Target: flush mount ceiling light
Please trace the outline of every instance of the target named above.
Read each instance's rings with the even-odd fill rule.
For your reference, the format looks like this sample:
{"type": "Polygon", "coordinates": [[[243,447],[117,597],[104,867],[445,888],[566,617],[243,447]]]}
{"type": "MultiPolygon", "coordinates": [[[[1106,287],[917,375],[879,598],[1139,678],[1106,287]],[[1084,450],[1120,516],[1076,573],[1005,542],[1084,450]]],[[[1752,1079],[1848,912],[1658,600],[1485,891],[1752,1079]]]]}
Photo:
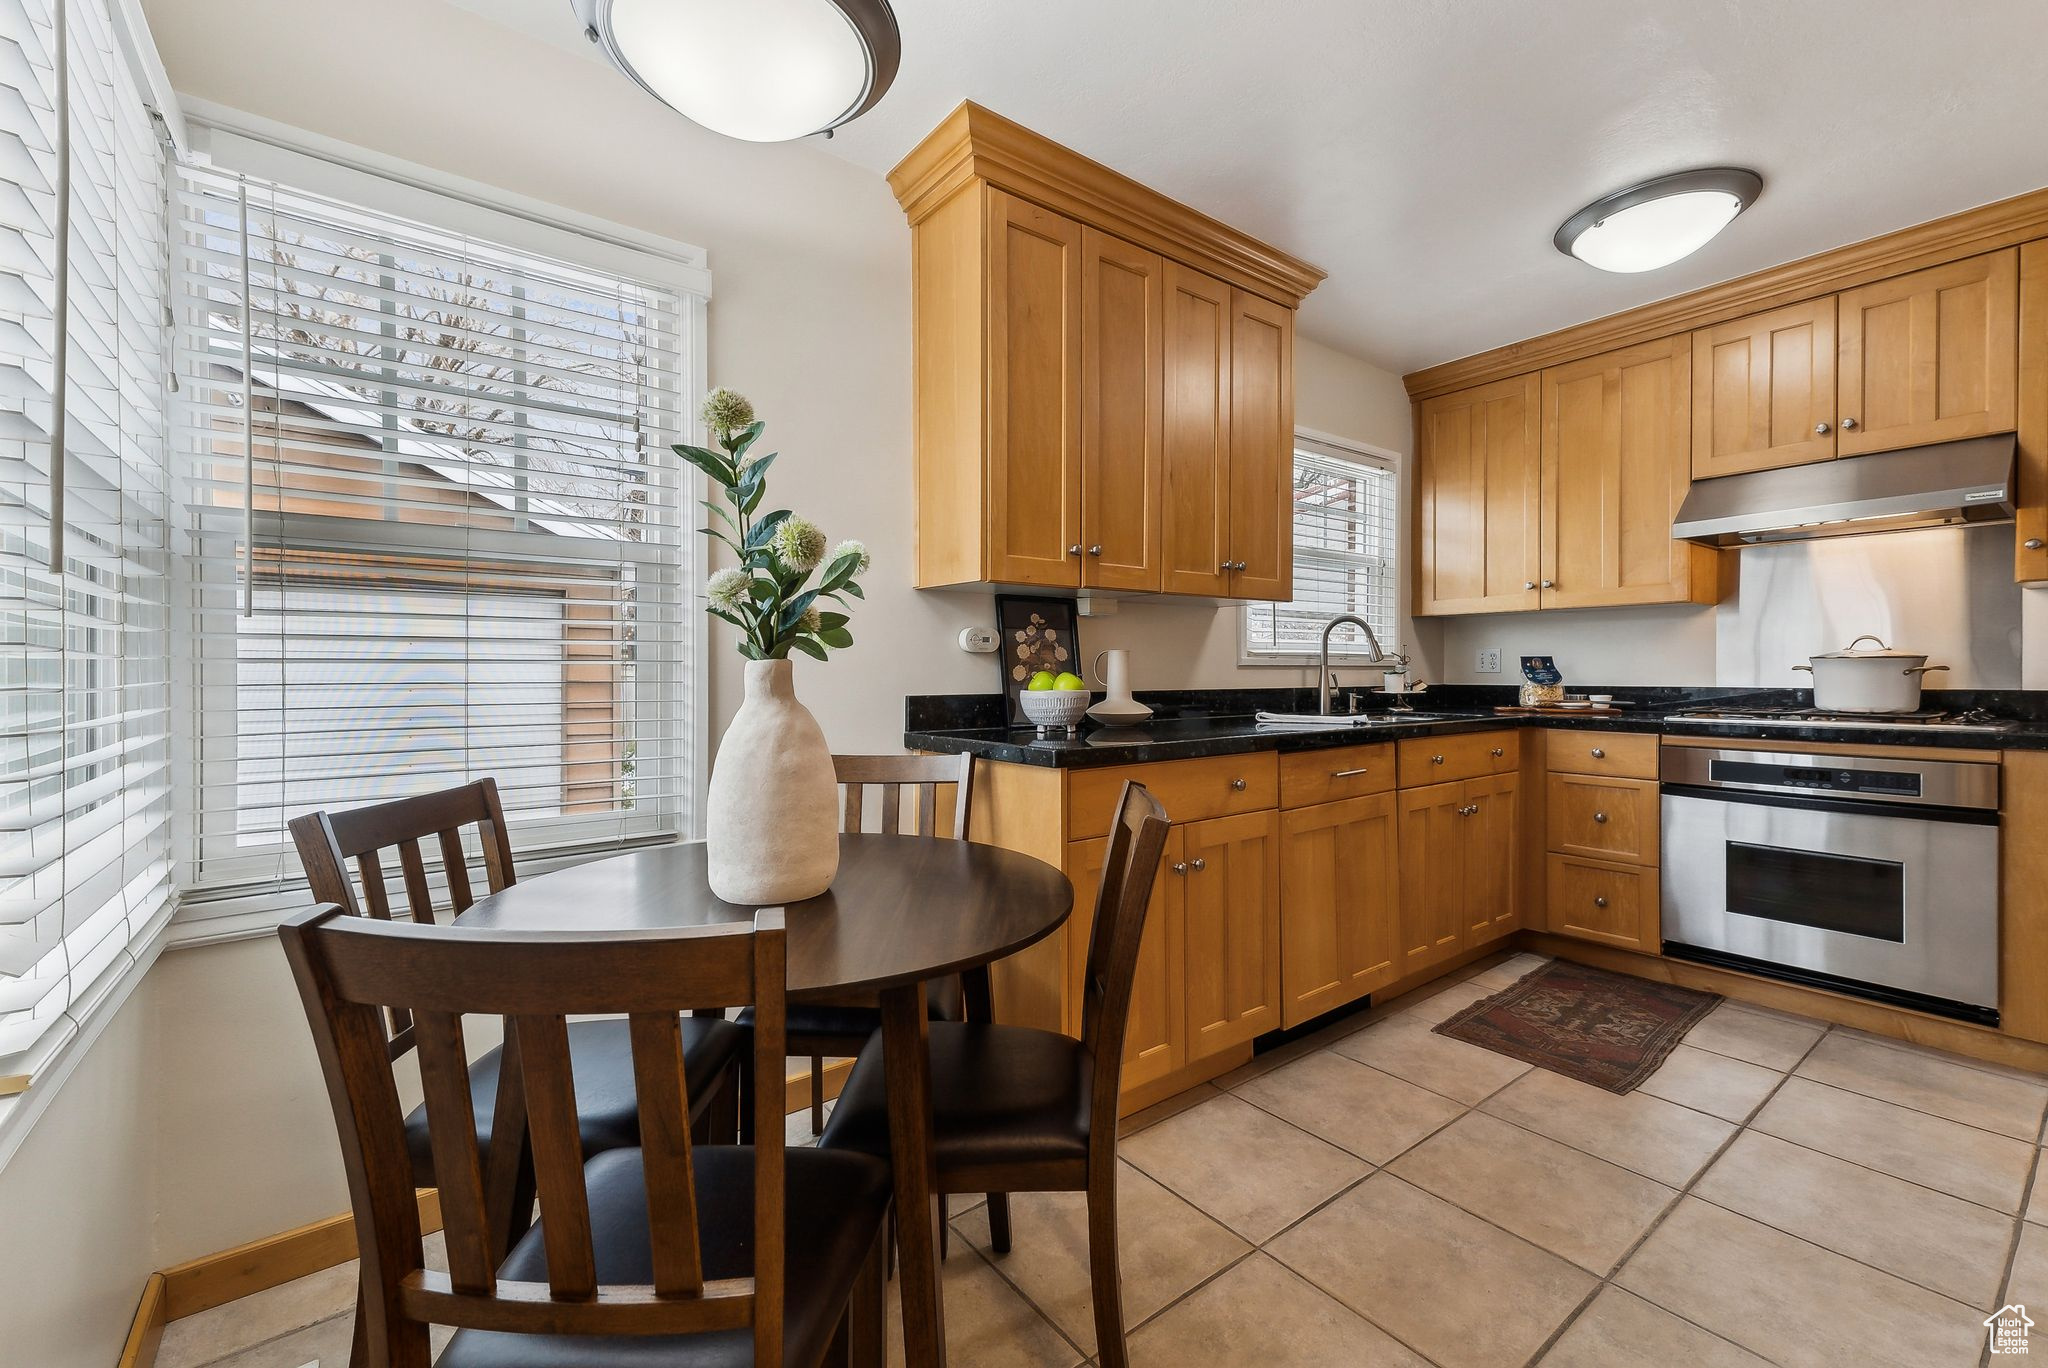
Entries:
{"type": "Polygon", "coordinates": [[[685,117],[723,135],[754,142],[787,141],[830,130],[873,107],[894,80],[900,57],[900,36],[888,0],[570,0],[587,36],[632,80],[685,117]]]}
{"type": "Polygon", "coordinates": [[[1763,183],[1758,173],[1744,168],[1723,167],[1691,170],[1659,177],[1607,196],[1576,212],[1558,229],[1553,241],[1558,250],[1608,272],[1629,273],[1648,271],[1676,262],[1701,248],[1758,198],[1763,183]]]}

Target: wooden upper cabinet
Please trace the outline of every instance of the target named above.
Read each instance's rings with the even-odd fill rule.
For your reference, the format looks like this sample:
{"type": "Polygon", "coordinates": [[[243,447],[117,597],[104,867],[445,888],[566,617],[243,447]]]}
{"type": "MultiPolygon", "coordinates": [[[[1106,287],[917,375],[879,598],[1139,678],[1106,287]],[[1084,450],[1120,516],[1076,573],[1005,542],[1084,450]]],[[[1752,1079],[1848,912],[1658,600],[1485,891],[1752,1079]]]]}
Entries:
{"type": "Polygon", "coordinates": [[[1938,266],[1842,292],[1839,296],[1838,454],[1849,456],[2008,431],[2015,427],[2018,357],[2019,252],[2016,247],[1938,266]]]}
{"type": "Polygon", "coordinates": [[[1690,339],[1679,336],[1548,369],[1542,373],[1542,607],[1563,608],[1716,600],[1719,588],[1716,552],[1671,538],[1672,523],[1689,484],[1691,465],[1690,339]]]}
{"type": "Polygon", "coordinates": [[[1232,291],[1230,373],[1230,543],[1234,568],[1228,585],[1231,596],[1284,602],[1292,598],[1293,346],[1293,310],[1242,290],[1232,291]]]}
{"type": "Polygon", "coordinates": [[[987,196],[988,285],[987,484],[983,506],[987,532],[988,580],[1050,586],[1079,585],[1082,493],[1082,229],[1076,222],[998,190],[987,196]]]}
{"type": "Polygon", "coordinates": [[[1417,423],[1416,566],[1415,612],[1419,615],[1513,611],[1538,608],[1541,415],[1539,376],[1531,374],[1429,399],[1419,406],[1417,423]]]}
{"type": "Polygon", "coordinates": [[[2016,578],[2022,582],[2048,580],[2048,240],[2027,243],[2021,250],[2020,279],[2019,383],[2017,403],[2018,464],[2017,473],[2016,578]]]}
{"type": "Polygon", "coordinates": [[[1162,444],[1165,361],[1164,335],[1165,263],[1158,255],[1091,228],[1082,228],[1081,359],[1082,365],[1081,494],[1081,583],[1084,587],[1157,592],[1161,587],[1162,444]]]}
{"type": "Polygon", "coordinates": [[[1166,266],[1164,415],[1163,590],[1172,593],[1224,596],[1228,591],[1230,544],[1230,432],[1232,292],[1228,284],[1171,261],[1166,266]]]}
{"type": "Polygon", "coordinates": [[[1691,336],[1691,476],[1701,479],[1833,459],[1836,453],[1836,298],[1831,295],[1697,330],[1691,336]]]}

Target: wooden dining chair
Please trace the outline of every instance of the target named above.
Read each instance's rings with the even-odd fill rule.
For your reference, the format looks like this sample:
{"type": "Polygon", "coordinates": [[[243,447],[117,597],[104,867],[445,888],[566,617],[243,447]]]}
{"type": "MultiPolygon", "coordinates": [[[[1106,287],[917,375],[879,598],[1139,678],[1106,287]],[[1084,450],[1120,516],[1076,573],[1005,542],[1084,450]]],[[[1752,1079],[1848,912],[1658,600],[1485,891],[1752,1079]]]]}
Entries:
{"type": "MultiPolygon", "coordinates": [[[[988,1192],[992,1247],[1006,1253],[1011,1243],[1007,1192],[1083,1190],[1087,1192],[1090,1265],[1100,1366],[1125,1368],[1116,1214],[1117,1125],[1123,1043],[1148,903],[1170,826],[1165,812],[1143,785],[1125,783],[1097,892],[1083,983],[1081,1039],[1039,1029],[974,1022],[931,1024],[929,1046],[938,1193],[988,1192]]],[[[876,1038],[861,1052],[823,1134],[820,1146],[880,1156],[888,1153],[888,1104],[882,1043],[876,1038]]]]}
{"type": "MultiPolygon", "coordinates": [[[[488,777],[460,787],[339,812],[308,813],[289,823],[314,899],[375,919],[392,921],[395,910],[385,877],[393,863],[400,877],[405,912],[416,924],[434,924],[437,914],[424,843],[438,854],[450,912],[460,914],[476,902],[462,835],[471,826],[476,830],[487,891],[495,893],[517,882],[512,851],[496,783],[488,777]],[[360,877],[361,897],[347,870],[352,860],[360,877]]],[[[572,1022],[569,1032],[578,1081],[576,1104],[586,1154],[639,1143],[638,1113],[628,1025],[623,1019],[572,1022]]],[[[737,1133],[737,1065],[744,1052],[745,1031],[715,1016],[685,1020],[681,1034],[692,1080],[691,1109],[704,1137],[731,1139],[737,1133]]],[[[482,1054],[471,1066],[481,1144],[489,1150],[500,1053],[495,1049],[482,1054]]],[[[425,1108],[409,1115],[406,1128],[419,1186],[434,1186],[434,1166],[425,1108]]],[[[396,1006],[386,1016],[387,1048],[394,1060],[413,1049],[416,1037],[408,1012],[396,1006]]]]}
{"type": "MultiPolygon", "coordinates": [[[[457,1327],[439,1368],[744,1368],[882,1367],[884,1361],[884,1229],[891,1185],[889,1165],[871,1156],[814,1150],[693,1144],[689,1119],[690,1068],[682,1039],[689,1009],[754,1005],[757,1067],[775,1069],[784,1057],[786,935],[779,907],[743,923],[674,931],[590,934],[500,933],[350,916],[334,905],[297,914],[279,929],[308,1017],[338,1128],[362,1266],[361,1342],[379,1368],[429,1368],[429,1325],[457,1327]],[[511,1023],[497,1106],[502,1134],[523,1123],[535,1162],[539,1219],[502,1261],[494,1256],[495,1201],[511,1156],[481,1146],[464,1017],[493,1015],[511,1023]],[[639,1144],[585,1157],[569,1017],[623,1013],[637,1092],[639,1144]],[[407,1012],[420,1065],[447,1250],[447,1272],[426,1268],[412,1160],[383,1014],[407,1012]]],[[[782,1097],[760,1093],[756,1129],[779,1126],[782,1097]]]]}
{"type": "MultiPolygon", "coordinates": [[[[890,834],[907,834],[906,818],[915,818],[915,834],[939,836],[939,789],[947,783],[956,786],[951,809],[953,838],[966,840],[971,812],[972,756],[964,755],[834,755],[835,774],[842,792],[842,832],[862,832],[868,811],[867,792],[872,787],[877,792],[879,831],[890,834]]],[[[789,1047],[795,1057],[809,1056],[811,1125],[813,1135],[824,1130],[825,1059],[856,1057],[880,1025],[879,1010],[871,1003],[832,1004],[806,1001],[791,1005],[788,1026],[789,1047]]],[[[991,1019],[988,970],[983,968],[927,983],[928,1008],[933,1020],[991,1019]]]]}

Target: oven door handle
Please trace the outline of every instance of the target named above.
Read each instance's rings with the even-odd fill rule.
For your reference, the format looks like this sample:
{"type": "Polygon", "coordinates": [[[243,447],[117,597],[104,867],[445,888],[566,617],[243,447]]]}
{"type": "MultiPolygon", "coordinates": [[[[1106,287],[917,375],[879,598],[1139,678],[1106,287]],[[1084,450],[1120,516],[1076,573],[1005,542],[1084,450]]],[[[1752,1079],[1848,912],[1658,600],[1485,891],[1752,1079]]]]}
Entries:
{"type": "Polygon", "coordinates": [[[1968,825],[1998,825],[1999,815],[1996,810],[1947,807],[1898,802],[1865,800],[1837,797],[1812,797],[1756,791],[1724,786],[1665,783],[1660,790],[1665,797],[1687,797],[1706,801],[1904,820],[1945,822],[1968,825]]]}

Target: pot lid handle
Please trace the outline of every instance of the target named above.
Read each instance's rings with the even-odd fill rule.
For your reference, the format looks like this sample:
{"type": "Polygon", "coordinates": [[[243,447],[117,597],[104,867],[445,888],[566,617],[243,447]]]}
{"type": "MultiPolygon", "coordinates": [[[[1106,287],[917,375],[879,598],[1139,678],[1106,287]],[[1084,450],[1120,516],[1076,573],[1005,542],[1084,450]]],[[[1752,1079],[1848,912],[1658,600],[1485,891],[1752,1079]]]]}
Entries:
{"type": "Polygon", "coordinates": [[[1882,652],[1892,650],[1881,638],[1873,634],[1864,634],[1851,641],[1844,649],[1844,651],[1852,651],[1861,643],[1867,641],[1874,642],[1882,652]]]}

